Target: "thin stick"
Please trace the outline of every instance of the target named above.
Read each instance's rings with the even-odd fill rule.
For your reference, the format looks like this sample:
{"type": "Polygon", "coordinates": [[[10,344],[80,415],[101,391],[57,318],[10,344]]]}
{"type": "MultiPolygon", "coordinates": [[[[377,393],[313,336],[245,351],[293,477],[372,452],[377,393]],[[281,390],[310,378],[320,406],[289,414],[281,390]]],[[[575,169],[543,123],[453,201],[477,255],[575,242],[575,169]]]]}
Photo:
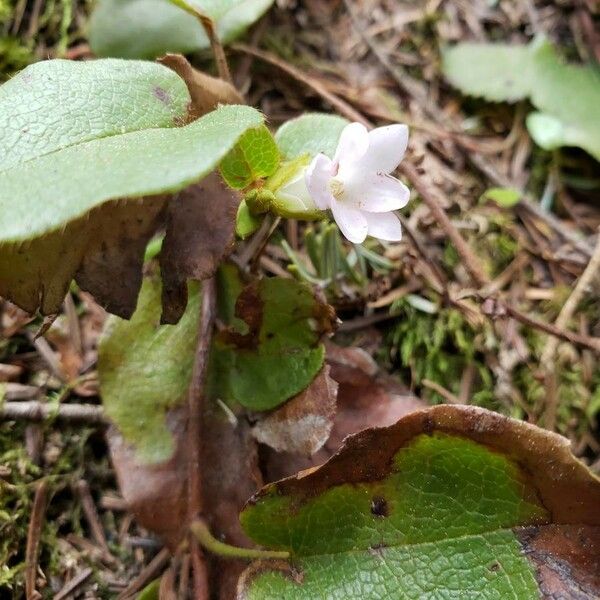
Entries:
{"type": "Polygon", "coordinates": [[[475,284],[479,287],[486,285],[489,280],[478,259],[462,236],[454,226],[445,212],[441,207],[433,191],[425,182],[414,167],[406,162],[403,162],[400,166],[400,171],[409,179],[444,231],[451,240],[463,261],[465,267],[469,273],[475,284]]]}
{"type": "Polygon", "coordinates": [[[205,548],[212,553],[222,557],[246,559],[252,560],[259,559],[289,559],[290,553],[286,551],[272,551],[249,548],[239,547],[224,543],[214,537],[205,521],[201,519],[198,519],[191,524],[190,529],[200,544],[205,548]]]}
{"type": "Polygon", "coordinates": [[[92,568],[86,568],[77,575],[67,582],[59,592],[54,596],[53,600],[64,600],[68,597],[81,585],[85,582],[93,572],[92,568]]]}
{"type": "MultiPolygon", "coordinates": [[[[574,289],[561,309],[559,314],[555,322],[555,326],[559,328],[563,328],[567,326],[577,307],[583,298],[590,285],[600,272],[600,237],[599,235],[594,252],[587,266],[576,284],[574,289]]],[[[547,370],[550,369],[558,343],[558,339],[554,338],[549,340],[545,347],[540,360],[542,367],[547,370]]]]}
{"type": "Polygon", "coordinates": [[[347,103],[334,94],[328,91],[325,86],[315,79],[271,53],[267,52],[242,44],[235,44],[230,47],[236,51],[251,55],[277,67],[316,92],[320,96],[324,99],[341,114],[353,121],[357,121],[363,123],[366,127],[371,126],[370,122],[360,113],[347,103]]]}
{"type": "Polygon", "coordinates": [[[168,548],[163,548],[129,585],[118,597],[117,600],[124,600],[130,598],[139,591],[152,580],[156,578],[163,570],[170,559],[170,552],[168,548]]]}
{"type": "MultiPolygon", "coordinates": [[[[596,338],[580,334],[562,329],[553,324],[547,323],[521,312],[505,302],[498,299],[493,299],[500,310],[524,324],[571,343],[580,346],[590,349],[597,353],[600,353],[600,338],[596,338]]],[[[493,313],[484,313],[493,316],[493,313]]]]}
{"type": "Polygon", "coordinates": [[[445,388],[437,383],[428,379],[422,379],[421,384],[442,396],[448,403],[453,404],[462,404],[461,400],[450,391],[445,388]]]}
{"type": "Polygon", "coordinates": [[[79,496],[85,517],[90,527],[91,533],[94,540],[102,549],[106,554],[111,554],[107,542],[101,522],[92,497],[88,483],[84,480],[79,480],[76,485],[76,490],[79,496]]]}
{"type": "Polygon", "coordinates": [[[0,421],[5,420],[21,420],[38,422],[53,419],[66,422],[103,425],[108,424],[108,420],[105,415],[102,407],[93,405],[75,404],[63,404],[56,406],[49,404],[36,401],[26,401],[22,402],[6,402],[0,405],[0,421]]]}
{"type": "Polygon", "coordinates": [[[37,486],[34,499],[28,531],[25,560],[25,578],[26,596],[27,600],[33,600],[39,596],[36,590],[36,578],[38,562],[38,556],[40,539],[45,516],[48,491],[48,482],[42,479],[37,486]]]}

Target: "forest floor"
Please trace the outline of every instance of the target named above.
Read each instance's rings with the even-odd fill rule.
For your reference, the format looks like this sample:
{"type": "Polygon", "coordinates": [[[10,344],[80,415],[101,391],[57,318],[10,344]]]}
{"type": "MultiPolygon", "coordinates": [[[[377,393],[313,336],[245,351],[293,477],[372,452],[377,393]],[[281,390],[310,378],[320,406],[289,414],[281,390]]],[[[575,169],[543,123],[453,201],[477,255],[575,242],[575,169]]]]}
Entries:
{"type": "MultiPolygon", "coordinates": [[[[394,245],[366,244],[355,273],[339,271],[324,291],[343,322],[334,340],[338,345],[359,347],[374,358],[382,374],[375,384],[361,383],[364,403],[401,398],[407,409],[429,403],[472,403],[555,430],[571,440],[574,453],[600,473],[598,426],[600,407],[600,367],[584,340],[600,336],[600,285],[584,295],[565,318],[558,317],[595,252],[600,224],[600,175],[597,162],[583,151],[568,147],[548,153],[534,144],[525,126],[528,102],[494,104],[463,96],[442,78],[439,53],[444,46],[464,40],[526,42],[543,33],[572,63],[600,60],[600,38],[591,1],[536,2],[430,0],[418,3],[393,0],[280,0],[241,42],[228,48],[234,79],[251,104],[265,113],[272,128],[304,111],[337,112],[353,120],[366,119],[376,124],[403,122],[411,127],[408,159],[428,183],[404,213],[405,241],[394,245]],[[486,190],[501,187],[527,190],[521,202],[507,209],[485,198],[486,190]],[[424,197],[435,196],[450,217],[449,226],[441,222],[424,197]],[[467,256],[458,253],[449,238],[449,229],[462,235],[470,247],[467,256]],[[483,287],[503,300],[479,302],[477,290],[483,287]],[[475,260],[485,274],[485,283],[474,281],[470,261],[475,260]],[[559,338],[548,336],[548,326],[557,328],[559,338]]],[[[89,422],[65,424],[51,418],[39,423],[3,416],[0,427],[0,598],[22,598],[27,534],[41,516],[38,586],[44,598],[68,598],[70,584],[81,598],[111,598],[124,591],[161,551],[160,541],[134,523],[120,498],[101,427],[89,422]],[[43,516],[34,504],[34,484],[43,476],[48,482],[49,504],[43,516]]],[[[58,318],[43,337],[34,339],[42,323],[0,299],[0,401],[21,401],[99,405],[95,347],[106,315],[87,294],[73,288],[58,318]]],[[[58,56],[89,58],[84,32],[89,4],[47,1],[0,0],[0,77],[5,79],[32,61],[58,56]]],[[[306,234],[318,240],[328,232],[291,222],[275,233],[260,262],[266,274],[290,274],[311,280],[324,268],[320,257],[308,258],[306,234]]],[[[195,65],[207,67],[206,56],[196,56],[195,65]]]]}

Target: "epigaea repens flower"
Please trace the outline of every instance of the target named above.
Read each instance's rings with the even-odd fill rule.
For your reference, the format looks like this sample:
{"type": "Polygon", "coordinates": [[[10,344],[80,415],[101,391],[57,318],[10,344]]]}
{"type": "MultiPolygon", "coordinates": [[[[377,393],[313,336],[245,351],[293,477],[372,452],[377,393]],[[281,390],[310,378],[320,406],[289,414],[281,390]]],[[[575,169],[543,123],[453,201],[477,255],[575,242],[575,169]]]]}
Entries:
{"type": "MultiPolygon", "coordinates": [[[[315,156],[305,172],[305,182],[308,193],[317,209],[331,211],[336,222],[347,239],[354,243],[362,243],[368,235],[384,240],[397,241],[401,239],[401,223],[393,211],[406,206],[411,192],[402,182],[391,176],[403,157],[408,143],[408,127],[398,123],[369,131],[361,123],[351,123],[343,129],[333,160],[321,153],[315,156]]],[[[296,191],[298,185],[295,181],[292,190],[296,191]]]]}

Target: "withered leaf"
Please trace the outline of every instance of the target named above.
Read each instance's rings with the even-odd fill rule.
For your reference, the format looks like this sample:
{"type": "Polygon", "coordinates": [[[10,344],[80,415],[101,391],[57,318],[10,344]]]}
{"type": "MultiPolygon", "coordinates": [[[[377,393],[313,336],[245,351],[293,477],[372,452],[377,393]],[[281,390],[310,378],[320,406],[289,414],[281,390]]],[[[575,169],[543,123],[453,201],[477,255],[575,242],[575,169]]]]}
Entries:
{"type": "Polygon", "coordinates": [[[191,104],[189,110],[189,119],[193,120],[215,109],[220,104],[245,104],[244,99],[234,86],[224,80],[213,77],[193,68],[185,57],[179,54],[166,54],[157,61],[173,70],[184,80],[191,98],[191,104]]]}
{"type": "Polygon", "coordinates": [[[330,376],[338,384],[337,407],[333,422],[333,427],[328,438],[322,448],[310,457],[296,453],[265,451],[264,467],[266,480],[271,481],[285,477],[302,470],[321,465],[337,451],[346,437],[371,427],[385,427],[393,424],[402,417],[414,411],[426,408],[427,404],[411,394],[393,377],[379,372],[378,366],[368,353],[357,347],[341,347],[327,340],[325,344],[326,348],[326,362],[330,369],[330,376]]]}
{"type": "Polygon", "coordinates": [[[175,323],[179,321],[187,305],[187,279],[203,280],[213,276],[220,263],[233,247],[234,238],[235,216],[240,200],[239,194],[224,185],[218,173],[212,173],[202,181],[189,187],[171,200],[168,207],[166,233],[159,259],[163,282],[163,304],[162,323],[175,323]]]}
{"type": "Polygon", "coordinates": [[[277,409],[259,418],[252,428],[253,435],[260,442],[269,446],[279,452],[297,453],[309,457],[322,448],[331,433],[336,409],[337,383],[329,375],[329,367],[325,365],[309,386],[304,390],[277,409]]]}

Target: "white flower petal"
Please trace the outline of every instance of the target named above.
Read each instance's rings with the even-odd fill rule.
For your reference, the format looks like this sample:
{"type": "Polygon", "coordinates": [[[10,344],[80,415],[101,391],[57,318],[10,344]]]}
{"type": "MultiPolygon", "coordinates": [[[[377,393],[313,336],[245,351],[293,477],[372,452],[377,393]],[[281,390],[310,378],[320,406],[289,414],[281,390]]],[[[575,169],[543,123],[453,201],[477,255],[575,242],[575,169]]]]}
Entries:
{"type": "Polygon", "coordinates": [[[283,186],[276,192],[277,197],[285,203],[287,208],[291,211],[296,211],[300,212],[317,210],[317,207],[307,187],[305,179],[305,171],[302,171],[283,186]]]}
{"type": "Polygon", "coordinates": [[[305,173],[305,182],[309,193],[317,207],[322,210],[328,209],[334,200],[329,187],[329,182],[333,176],[334,164],[328,157],[323,154],[318,154],[312,161],[305,173]]]}
{"type": "Polygon", "coordinates": [[[353,163],[361,159],[367,153],[369,146],[369,133],[365,126],[358,122],[354,122],[346,126],[342,131],[334,157],[334,163],[338,164],[341,166],[345,163],[353,163]]]}
{"type": "Polygon", "coordinates": [[[391,212],[387,213],[364,213],[368,226],[368,235],[377,238],[388,241],[400,241],[402,237],[402,232],[400,220],[398,218],[394,213],[391,212]]]}
{"type": "Polygon", "coordinates": [[[368,229],[367,221],[364,214],[360,211],[351,207],[345,205],[341,202],[333,201],[331,207],[331,209],[335,220],[345,237],[350,241],[354,243],[362,243],[365,239],[367,235],[368,229]]]}
{"type": "Polygon", "coordinates": [[[401,124],[395,124],[377,128],[368,133],[369,141],[369,147],[366,153],[361,160],[361,168],[366,172],[375,172],[388,174],[394,171],[402,159],[406,150],[408,142],[408,126],[401,124]]]}
{"type": "Polygon", "coordinates": [[[410,192],[406,185],[392,176],[380,174],[363,174],[356,171],[349,180],[344,180],[344,193],[343,200],[353,207],[369,212],[382,213],[403,208],[408,203],[410,192]]]}

